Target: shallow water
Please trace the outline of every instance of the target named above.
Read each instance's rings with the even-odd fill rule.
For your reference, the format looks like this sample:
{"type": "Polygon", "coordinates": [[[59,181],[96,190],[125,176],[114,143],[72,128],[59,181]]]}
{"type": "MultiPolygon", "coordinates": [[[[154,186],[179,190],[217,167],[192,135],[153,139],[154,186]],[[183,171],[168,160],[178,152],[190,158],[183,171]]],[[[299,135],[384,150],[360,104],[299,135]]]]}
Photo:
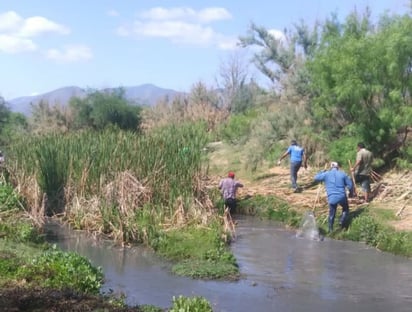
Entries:
{"type": "Polygon", "coordinates": [[[149,250],[142,248],[126,249],[115,247],[108,242],[97,242],[88,238],[83,234],[65,229],[55,225],[49,225],[48,238],[50,242],[55,242],[63,249],[77,252],[91,260],[94,265],[102,266],[106,279],[103,291],[107,292],[110,288],[116,293],[126,294],[128,304],[150,304],[166,308],[172,306],[172,296],[203,296],[212,303],[214,311],[294,311],[408,311],[412,311],[412,260],[377,251],[359,243],[329,240],[319,241],[297,237],[295,232],[286,230],[276,223],[251,217],[233,216],[237,221],[237,239],[232,245],[232,250],[238,261],[242,277],[238,282],[216,281],[203,281],[174,276],[170,272],[170,264],[158,258],[149,250]]]}

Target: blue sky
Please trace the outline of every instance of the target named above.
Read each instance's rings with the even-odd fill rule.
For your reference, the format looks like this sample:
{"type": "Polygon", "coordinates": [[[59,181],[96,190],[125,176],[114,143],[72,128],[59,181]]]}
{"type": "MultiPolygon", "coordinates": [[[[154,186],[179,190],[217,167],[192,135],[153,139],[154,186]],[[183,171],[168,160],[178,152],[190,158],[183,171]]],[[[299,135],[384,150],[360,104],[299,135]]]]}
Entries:
{"type": "MultiPolygon", "coordinates": [[[[186,0],[177,1],[171,0],[72,0],[68,1],[48,0],[0,0],[0,95],[7,100],[18,97],[43,93],[65,86],[78,86],[84,88],[95,88],[132,86],[149,83],[179,91],[188,91],[194,83],[201,81],[210,86],[216,85],[220,69],[232,57],[240,58],[247,67],[249,58],[246,52],[236,47],[238,37],[246,34],[251,21],[270,30],[280,31],[303,19],[311,26],[315,20],[323,20],[335,11],[342,21],[355,7],[362,13],[368,5],[375,17],[387,10],[393,13],[409,13],[408,0],[290,0],[283,1],[257,0],[253,1],[223,0],[202,1],[186,0]]],[[[251,65],[249,75],[257,75],[251,65]]]]}

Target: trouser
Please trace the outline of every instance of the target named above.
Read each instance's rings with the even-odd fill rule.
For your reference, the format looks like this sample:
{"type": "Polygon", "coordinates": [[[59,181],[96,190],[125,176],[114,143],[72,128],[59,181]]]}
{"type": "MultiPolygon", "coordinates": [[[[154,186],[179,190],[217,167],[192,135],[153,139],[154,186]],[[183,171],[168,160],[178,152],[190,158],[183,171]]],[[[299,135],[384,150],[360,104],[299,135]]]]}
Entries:
{"type": "Polygon", "coordinates": [[[348,217],[349,211],[349,207],[348,202],[346,197],[340,201],[336,203],[329,203],[329,232],[332,232],[337,208],[338,205],[341,205],[342,209],[342,214],[339,221],[340,226],[343,227],[346,225],[345,223],[348,217]]]}
{"type": "Polygon", "coordinates": [[[235,212],[236,208],[236,199],[232,198],[228,198],[226,199],[225,200],[225,205],[229,208],[229,212],[235,212]]]}
{"type": "Polygon", "coordinates": [[[363,191],[367,193],[368,193],[371,191],[370,184],[370,176],[368,175],[363,175],[357,174],[355,177],[355,181],[358,183],[360,183],[363,191]]]}
{"type": "Polygon", "coordinates": [[[297,187],[297,174],[301,166],[302,162],[291,162],[290,165],[290,172],[292,188],[296,189],[297,187]]]}

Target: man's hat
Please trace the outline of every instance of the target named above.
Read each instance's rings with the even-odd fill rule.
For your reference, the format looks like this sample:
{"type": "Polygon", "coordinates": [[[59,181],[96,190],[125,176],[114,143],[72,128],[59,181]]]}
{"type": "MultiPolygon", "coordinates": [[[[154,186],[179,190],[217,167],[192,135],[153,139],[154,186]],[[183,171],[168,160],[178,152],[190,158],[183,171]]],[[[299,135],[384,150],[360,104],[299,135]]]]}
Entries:
{"type": "Polygon", "coordinates": [[[233,178],[235,177],[235,173],[231,171],[228,173],[228,177],[233,178]]]}
{"type": "Polygon", "coordinates": [[[291,142],[291,145],[297,145],[297,142],[294,138],[291,142]]]}
{"type": "Polygon", "coordinates": [[[338,162],[331,162],[330,167],[333,168],[339,168],[339,166],[338,162]]]}

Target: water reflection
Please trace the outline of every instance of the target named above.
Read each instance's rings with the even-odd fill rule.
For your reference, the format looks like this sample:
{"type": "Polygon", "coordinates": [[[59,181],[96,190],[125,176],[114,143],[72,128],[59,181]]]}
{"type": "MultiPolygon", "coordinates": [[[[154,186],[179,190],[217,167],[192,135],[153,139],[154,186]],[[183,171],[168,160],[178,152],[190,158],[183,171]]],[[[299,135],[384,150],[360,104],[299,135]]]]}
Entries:
{"type": "Polygon", "coordinates": [[[128,304],[153,304],[164,308],[171,307],[172,296],[204,296],[214,305],[214,311],[337,311],[411,311],[412,297],[412,261],[368,248],[362,244],[332,240],[316,241],[309,239],[296,238],[295,232],[284,229],[276,223],[249,217],[238,217],[237,241],[232,245],[232,249],[237,258],[243,278],[237,282],[213,281],[202,281],[173,276],[170,272],[170,264],[156,257],[150,250],[142,248],[125,249],[116,247],[109,242],[98,242],[88,239],[84,235],[56,227],[50,227],[50,231],[58,234],[49,236],[49,241],[54,241],[65,250],[72,250],[90,259],[96,265],[102,266],[106,277],[104,292],[110,289],[126,294],[128,304]]]}

